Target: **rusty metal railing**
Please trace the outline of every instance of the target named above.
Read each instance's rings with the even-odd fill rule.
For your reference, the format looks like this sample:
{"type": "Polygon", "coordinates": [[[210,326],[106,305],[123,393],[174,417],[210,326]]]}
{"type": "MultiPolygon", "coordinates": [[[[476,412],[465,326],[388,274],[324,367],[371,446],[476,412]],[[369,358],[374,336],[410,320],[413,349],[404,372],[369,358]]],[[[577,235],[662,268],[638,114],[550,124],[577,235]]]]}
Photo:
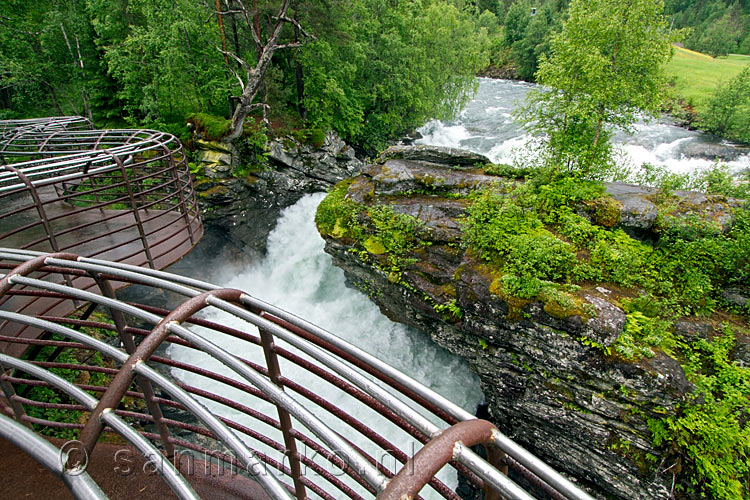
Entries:
{"type": "MultiPolygon", "coordinates": [[[[90,122],[79,116],[0,122],[0,246],[48,252],[68,252],[162,270],[185,255],[200,239],[203,231],[186,157],[179,141],[173,135],[151,130],[92,130],[90,122]]],[[[36,297],[25,297],[0,306],[8,311],[29,308],[39,314],[57,308],[57,313],[63,314],[57,301],[36,297]]],[[[38,329],[16,328],[16,335],[34,336],[38,329]]],[[[75,284],[85,289],[95,285],[90,279],[75,284]]],[[[122,284],[112,283],[115,290],[122,284]]]]}
{"type": "Polygon", "coordinates": [[[6,271],[0,282],[0,297],[40,296],[67,302],[77,310],[74,315],[37,314],[0,311],[0,320],[44,331],[38,338],[10,337],[0,327],[0,341],[29,348],[23,360],[0,354],[0,384],[5,395],[2,411],[35,430],[64,429],[78,434],[79,446],[63,466],[73,469],[91,454],[103,436],[117,433],[149,459],[178,498],[196,498],[183,463],[187,452],[213,458],[260,482],[269,498],[408,498],[427,497],[460,498],[445,481],[457,474],[485,493],[485,498],[529,499],[534,497],[503,474],[508,465],[554,497],[585,500],[592,498],[494,428],[399,371],[332,334],[248,294],[156,270],[62,253],[45,254],[26,250],[0,249],[0,268],[6,271]],[[142,287],[143,302],[126,303],[114,298],[112,282],[142,287]],[[156,292],[178,305],[167,310],[147,304],[156,292]],[[488,444],[490,461],[480,458],[469,446],[479,443],[488,444]],[[96,285],[87,291],[68,284],[86,277],[96,285]],[[56,415],[76,412],[77,417],[61,421],[50,418],[46,410],[54,410],[56,415]],[[53,391],[55,398],[39,398],[37,388],[53,391]],[[434,475],[446,463],[451,474],[434,475]],[[54,374],[67,370],[67,380],[54,374]]]}

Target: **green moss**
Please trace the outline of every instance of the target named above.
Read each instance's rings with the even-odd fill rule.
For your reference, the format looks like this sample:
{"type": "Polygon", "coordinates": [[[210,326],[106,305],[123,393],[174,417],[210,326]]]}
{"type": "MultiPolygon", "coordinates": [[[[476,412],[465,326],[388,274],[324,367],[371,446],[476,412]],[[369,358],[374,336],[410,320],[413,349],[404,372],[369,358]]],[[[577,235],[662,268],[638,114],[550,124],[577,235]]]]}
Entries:
{"type": "Polygon", "coordinates": [[[325,236],[331,236],[338,239],[348,237],[358,237],[358,232],[356,231],[357,223],[356,217],[359,211],[361,211],[361,207],[355,203],[346,199],[347,188],[352,184],[353,179],[347,179],[336,184],[329,193],[319,205],[316,212],[315,221],[318,231],[325,236]]]}
{"type": "Polygon", "coordinates": [[[217,196],[222,196],[226,195],[229,191],[228,187],[224,185],[218,185],[203,191],[198,191],[198,196],[202,198],[211,198],[217,196]]]}
{"type": "Polygon", "coordinates": [[[620,202],[609,196],[603,196],[586,202],[584,204],[591,215],[593,223],[608,228],[610,228],[619,223],[621,214],[620,210],[622,206],[620,202]]]}
{"type": "Polygon", "coordinates": [[[195,131],[208,140],[219,140],[226,136],[230,132],[231,126],[231,120],[205,113],[195,113],[187,117],[187,122],[193,125],[195,131]]]}
{"type": "Polygon", "coordinates": [[[363,245],[366,250],[372,254],[379,255],[386,254],[387,250],[380,239],[374,236],[370,236],[364,241],[363,245]]]}
{"type": "Polygon", "coordinates": [[[546,313],[551,316],[560,319],[565,319],[574,316],[579,316],[585,321],[589,319],[595,315],[595,311],[592,311],[589,304],[585,302],[580,298],[561,290],[557,287],[553,285],[544,288],[540,294],[540,298],[544,304],[543,308],[546,313]]]}

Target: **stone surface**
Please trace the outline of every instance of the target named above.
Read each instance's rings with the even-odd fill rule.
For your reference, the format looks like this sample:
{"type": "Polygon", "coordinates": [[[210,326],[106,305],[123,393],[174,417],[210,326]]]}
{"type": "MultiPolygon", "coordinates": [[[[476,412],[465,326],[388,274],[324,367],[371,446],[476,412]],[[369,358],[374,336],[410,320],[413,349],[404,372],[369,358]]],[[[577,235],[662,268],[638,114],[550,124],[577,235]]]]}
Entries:
{"type": "Polygon", "coordinates": [[[739,307],[745,307],[750,300],[750,289],[736,287],[725,289],[722,294],[722,298],[732,305],[739,307]]]}
{"type": "Polygon", "coordinates": [[[419,161],[426,161],[444,165],[449,165],[459,167],[472,167],[481,166],[490,163],[490,159],[482,155],[465,150],[454,148],[424,145],[410,146],[405,145],[401,146],[396,146],[388,147],[378,158],[378,163],[383,163],[390,159],[399,159],[419,161]]]}
{"type": "MultiPolygon", "coordinates": [[[[277,139],[269,143],[268,163],[264,168],[242,178],[232,177],[232,169],[226,162],[230,154],[236,154],[236,149],[229,145],[204,141],[196,141],[200,145],[199,158],[217,158],[215,163],[203,164],[205,177],[195,182],[204,223],[222,232],[231,243],[252,258],[265,253],[267,236],[274,228],[279,214],[282,209],[295,203],[305,194],[329,190],[333,184],[358,173],[363,164],[355,155],[355,151],[333,132],[329,132],[320,148],[301,143],[291,138],[277,139]]],[[[241,164],[243,159],[235,156],[232,164],[241,164]]]]}
{"type": "MultiPolygon", "coordinates": [[[[352,251],[352,241],[326,237],[326,250],[345,273],[350,284],[368,292],[387,317],[421,329],[446,348],[467,359],[480,378],[492,419],[501,430],[555,467],[570,474],[600,497],[623,499],[668,499],[673,477],[656,469],[645,457],[653,455],[659,463],[661,451],[652,446],[647,420],[673,412],[692,390],[679,363],[663,353],[631,363],[604,353],[623,331],[626,315],[616,302],[618,291],[594,285],[575,294],[582,307],[561,314],[538,302],[504,298],[492,292],[494,277],[484,265],[460,245],[465,201],[456,195],[497,181],[477,166],[456,168],[457,162],[419,147],[412,150],[401,145],[363,169],[347,190],[347,198],[366,205],[387,204],[396,212],[417,216],[429,229],[423,237],[430,243],[411,254],[417,261],[403,272],[400,285],[377,265],[377,255],[362,260],[361,252],[352,251]],[[449,303],[459,306],[464,315],[448,318],[434,306],[449,303]]],[[[656,237],[657,206],[653,201],[654,191],[626,184],[609,184],[606,190],[622,203],[619,226],[648,237],[656,237]]],[[[676,218],[699,211],[714,222],[734,201],[693,193],[677,193],[676,218]]],[[[678,322],[677,333],[687,340],[712,334],[711,323],[678,322]]],[[[740,341],[734,355],[739,362],[747,362],[750,348],[740,341]]]]}

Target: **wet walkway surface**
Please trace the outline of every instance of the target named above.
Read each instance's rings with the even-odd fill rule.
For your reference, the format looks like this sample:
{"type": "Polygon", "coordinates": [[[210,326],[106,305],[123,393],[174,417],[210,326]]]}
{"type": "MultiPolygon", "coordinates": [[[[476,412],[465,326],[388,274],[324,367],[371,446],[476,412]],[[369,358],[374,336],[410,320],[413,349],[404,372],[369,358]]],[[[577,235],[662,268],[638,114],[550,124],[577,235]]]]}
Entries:
{"type": "MultiPolygon", "coordinates": [[[[141,455],[129,447],[106,443],[99,443],[92,454],[87,471],[110,499],[169,500],[177,498],[150,464],[146,463],[141,455]]],[[[0,499],[65,500],[74,498],[67,489],[62,481],[12,443],[0,438],[0,499]]],[[[220,469],[215,463],[210,463],[184,455],[180,461],[180,470],[201,498],[208,500],[268,500],[267,496],[257,483],[246,477],[220,469]]],[[[58,447],[63,444],[64,440],[50,439],[58,447]]]]}

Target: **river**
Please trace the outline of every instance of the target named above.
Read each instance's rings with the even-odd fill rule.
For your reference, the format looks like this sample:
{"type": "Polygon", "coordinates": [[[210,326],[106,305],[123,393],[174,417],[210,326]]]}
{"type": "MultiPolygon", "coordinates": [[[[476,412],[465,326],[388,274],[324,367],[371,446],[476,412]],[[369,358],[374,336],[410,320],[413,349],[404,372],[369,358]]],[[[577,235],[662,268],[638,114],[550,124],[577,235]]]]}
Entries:
{"type": "MultiPolygon", "coordinates": [[[[493,162],[511,164],[530,138],[513,118],[512,112],[525,98],[527,93],[537,85],[525,82],[480,78],[478,92],[454,121],[431,121],[418,130],[423,136],[416,143],[464,148],[488,156],[493,162]]],[[[644,162],[657,166],[662,166],[675,173],[685,173],[705,169],[713,165],[713,154],[719,154],[725,157],[727,166],[734,172],[750,167],[750,157],[746,149],[736,147],[712,136],[673,125],[667,116],[658,120],[637,123],[632,137],[618,131],[613,140],[621,153],[618,164],[636,174],[639,167],[644,162]]]]}
{"type": "MultiPolygon", "coordinates": [[[[471,372],[466,362],[437,345],[424,333],[391,321],[362,293],[346,286],[343,270],[333,266],[330,257],[323,252],[324,242],[314,225],[314,213],[324,194],[307,195],[294,205],[283,210],[275,228],[269,236],[267,254],[261,261],[242,270],[233,269],[230,262],[192,262],[190,253],[174,272],[191,275],[190,268],[195,265],[206,266],[213,270],[209,281],[227,287],[239,288],[321,326],[387,362],[473,413],[482,399],[478,378],[471,372]]],[[[172,373],[182,381],[223,395],[274,416],[275,408],[246,394],[231,390],[191,373],[175,369],[172,373]]],[[[353,415],[366,422],[392,442],[407,450],[412,450],[412,439],[404,433],[384,424],[376,414],[364,409],[353,415]]],[[[171,346],[168,353],[171,358],[207,368],[231,376],[231,372],[200,353],[177,346],[171,346]]],[[[218,413],[244,423],[283,443],[280,432],[209,401],[203,402],[218,413]]],[[[282,360],[282,374],[307,386],[309,375],[282,360]]],[[[345,409],[346,396],[320,383],[319,393],[327,399],[345,409]]],[[[344,429],[337,429],[346,437],[372,453],[365,441],[344,429]]],[[[229,339],[213,339],[232,352],[238,352],[239,343],[229,339]]],[[[242,354],[264,365],[262,351],[247,352],[245,343],[242,354]]],[[[455,488],[455,475],[445,471],[440,478],[455,488]]],[[[259,450],[277,458],[275,451],[259,445],[259,450]]],[[[357,485],[349,482],[350,486],[363,492],[357,485]]],[[[434,498],[428,493],[424,498],[434,498]]]]}
{"type": "MultiPolygon", "coordinates": [[[[314,226],[314,213],[324,194],[307,196],[283,211],[269,237],[267,253],[260,261],[242,268],[213,250],[214,260],[196,260],[189,254],[176,273],[195,274],[195,265],[210,270],[208,281],[224,286],[240,288],[325,328],[379,357],[472,412],[482,399],[478,379],[470,370],[467,363],[438,346],[425,334],[388,320],[364,294],[346,286],[343,272],[332,265],[330,257],[323,252],[324,242],[314,226]]],[[[480,79],[479,92],[454,122],[433,121],[421,128],[421,143],[465,148],[487,155],[495,162],[511,162],[515,150],[529,139],[510,115],[516,103],[522,100],[532,84],[499,80],[480,79]]],[[[701,134],[676,127],[663,120],[652,124],[638,123],[636,136],[617,135],[617,141],[633,163],[646,161],[682,172],[708,167],[713,162],[703,158],[687,156],[685,152],[696,143],[714,145],[718,142],[701,134]]],[[[205,366],[219,372],[226,371],[192,351],[174,345],[169,353],[175,359],[205,366]]],[[[363,413],[358,415],[395,443],[408,443],[410,438],[404,434],[379,428],[376,417],[363,413]]],[[[244,394],[222,391],[225,395],[273,415],[275,409],[244,394]]],[[[189,373],[175,371],[174,375],[186,382],[211,390],[212,384],[189,373]]],[[[738,153],[729,165],[736,170],[750,165],[747,155],[738,153]]],[[[215,411],[242,422],[243,416],[206,401],[215,411]]],[[[338,392],[321,387],[322,396],[343,405],[338,392]]],[[[283,374],[293,379],[306,376],[288,365],[282,365],[283,374]]],[[[276,431],[253,422],[247,423],[281,441],[276,431]]],[[[253,353],[242,353],[263,363],[260,350],[253,353]]],[[[441,479],[455,486],[455,479],[445,475],[441,479]]],[[[225,348],[236,350],[231,341],[223,341],[225,348]]]]}

